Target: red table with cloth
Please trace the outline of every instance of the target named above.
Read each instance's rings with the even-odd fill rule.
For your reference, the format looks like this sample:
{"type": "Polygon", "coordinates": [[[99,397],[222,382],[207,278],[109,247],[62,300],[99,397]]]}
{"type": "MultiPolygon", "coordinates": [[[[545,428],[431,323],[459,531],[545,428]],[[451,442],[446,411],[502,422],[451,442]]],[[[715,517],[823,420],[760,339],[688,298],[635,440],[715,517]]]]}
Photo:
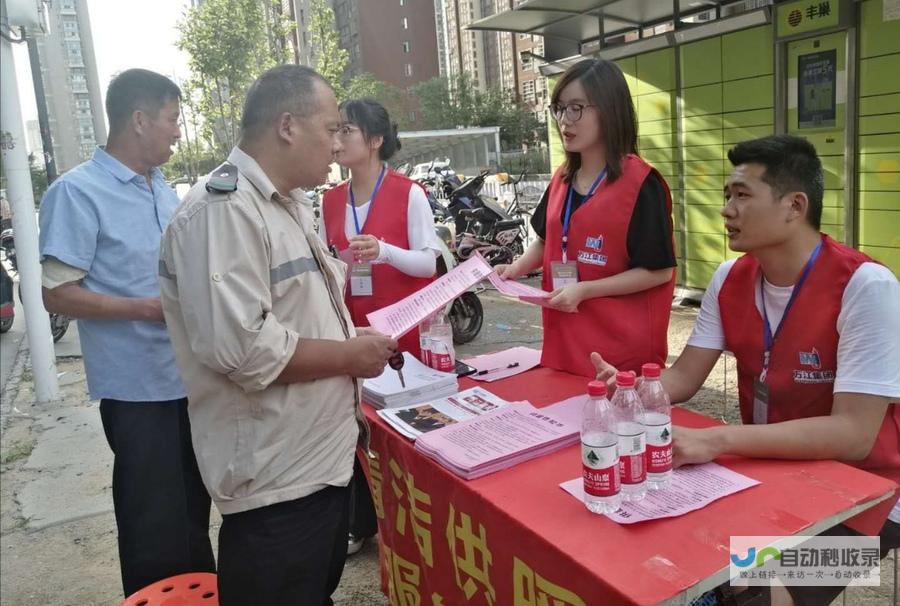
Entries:
{"type": "MultiPolygon", "coordinates": [[[[371,447],[378,458],[365,461],[378,517],[382,589],[394,605],[453,606],[473,605],[550,606],[678,603],[728,579],[729,536],[815,534],[867,508],[883,522],[889,512],[895,485],[886,479],[831,461],[777,461],[722,457],[716,461],[762,484],[721,499],[700,510],[678,517],[623,526],[588,511],[558,485],[581,474],[580,450],[577,444],[552,454],[473,481],[465,481],[414,450],[413,443],[387,426],[367,404],[364,411],[372,427],[371,447]]],[[[540,368],[483,387],[508,401],[527,400],[539,408],[587,391],[585,378],[540,368]]],[[[674,424],[699,427],[716,423],[711,419],[675,408],[674,424]]],[[[460,390],[476,384],[463,378],[460,390]]]]}

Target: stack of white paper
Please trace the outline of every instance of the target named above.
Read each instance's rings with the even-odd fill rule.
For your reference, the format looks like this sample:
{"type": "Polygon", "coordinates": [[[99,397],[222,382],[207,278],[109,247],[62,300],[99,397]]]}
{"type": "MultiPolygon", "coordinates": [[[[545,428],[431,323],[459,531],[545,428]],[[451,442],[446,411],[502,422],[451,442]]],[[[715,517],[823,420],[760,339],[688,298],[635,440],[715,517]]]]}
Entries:
{"type": "Polygon", "coordinates": [[[508,405],[508,402],[481,388],[476,387],[450,396],[428,402],[376,411],[378,415],[403,435],[413,440],[426,433],[485,414],[508,405]]]}
{"type": "Polygon", "coordinates": [[[437,371],[426,366],[408,352],[404,352],[404,365],[402,371],[406,386],[402,386],[397,371],[387,367],[379,377],[365,380],[363,384],[363,399],[378,408],[390,408],[422,403],[457,393],[458,385],[456,374],[437,371]]]}
{"type": "Polygon", "coordinates": [[[578,442],[580,426],[568,420],[553,415],[545,409],[539,410],[527,402],[519,402],[483,415],[424,434],[416,440],[415,448],[462,478],[474,479],[544,455],[578,442]]]}
{"type": "MultiPolygon", "coordinates": [[[[646,498],[639,502],[624,502],[617,511],[605,515],[619,524],[627,524],[669,517],[676,517],[704,507],[716,500],[759,484],[757,480],[738,473],[715,463],[681,467],[674,470],[668,487],[662,490],[648,491],[646,498]]],[[[559,484],[565,490],[580,501],[584,498],[582,477],[559,484]]]]}
{"type": "Polygon", "coordinates": [[[482,355],[463,360],[463,362],[476,369],[476,373],[468,377],[473,380],[491,382],[510,377],[527,371],[539,365],[542,351],[520,346],[496,352],[482,355]]]}

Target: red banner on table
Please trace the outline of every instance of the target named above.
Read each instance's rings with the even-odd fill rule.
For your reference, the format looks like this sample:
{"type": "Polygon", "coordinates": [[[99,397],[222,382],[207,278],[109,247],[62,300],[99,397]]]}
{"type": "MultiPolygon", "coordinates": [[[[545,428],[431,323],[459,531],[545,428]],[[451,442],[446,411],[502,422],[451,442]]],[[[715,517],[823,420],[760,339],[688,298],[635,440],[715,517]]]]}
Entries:
{"type": "MultiPolygon", "coordinates": [[[[728,566],[730,536],[797,535],[813,524],[833,520],[836,525],[850,508],[878,499],[896,488],[890,481],[833,461],[776,461],[721,457],[717,462],[761,482],[758,486],[719,500],[702,509],[674,518],[623,526],[589,511],[559,487],[560,483],[582,474],[580,447],[576,445],[498,473],[467,482],[415,451],[412,442],[394,432],[366,405],[366,415],[373,429],[371,446],[377,458],[364,460],[378,516],[382,589],[394,605],[405,606],[548,606],[654,604],[696,591],[698,582],[715,580],[728,566]]],[[[492,384],[488,390],[507,400],[527,399],[536,406],[544,406],[586,391],[585,379],[546,369],[539,369],[492,384]]],[[[678,408],[673,411],[674,424],[701,427],[716,423],[712,420],[678,408]]],[[[880,507],[882,522],[890,508],[880,507]]],[[[461,390],[474,384],[463,379],[461,390]]]]}

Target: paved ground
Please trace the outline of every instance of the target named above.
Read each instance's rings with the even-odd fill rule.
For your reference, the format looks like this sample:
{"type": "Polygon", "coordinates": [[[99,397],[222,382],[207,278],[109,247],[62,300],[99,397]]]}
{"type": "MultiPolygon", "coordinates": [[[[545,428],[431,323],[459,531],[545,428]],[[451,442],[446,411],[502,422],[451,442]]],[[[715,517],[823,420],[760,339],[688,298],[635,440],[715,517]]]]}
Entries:
{"type": "MultiPolygon", "coordinates": [[[[3,396],[0,411],[2,434],[0,461],[0,602],[5,606],[58,606],[115,605],[121,602],[114,521],[110,492],[111,456],[104,439],[96,404],[87,399],[82,364],[77,357],[61,358],[58,367],[61,377],[63,396],[59,402],[40,406],[33,404],[31,377],[23,354],[14,359],[22,333],[10,332],[0,338],[3,396]]],[[[477,339],[459,350],[461,357],[519,344],[541,346],[540,308],[508,301],[489,291],[481,293],[485,308],[485,326],[477,339]]],[[[378,606],[387,604],[378,587],[377,546],[373,542],[349,560],[335,602],[342,606],[378,606]]],[[[689,408],[736,422],[734,360],[722,360],[689,408]]],[[[675,308],[670,325],[671,354],[682,351],[697,312],[690,308],[675,308]]],[[[846,604],[880,606],[892,603],[889,581],[880,588],[851,588],[846,604]]],[[[59,355],[77,356],[77,330],[72,330],[58,346],[59,355]]],[[[892,561],[883,563],[882,579],[893,578],[892,561]]],[[[215,542],[220,519],[214,511],[211,534],[215,542]]]]}

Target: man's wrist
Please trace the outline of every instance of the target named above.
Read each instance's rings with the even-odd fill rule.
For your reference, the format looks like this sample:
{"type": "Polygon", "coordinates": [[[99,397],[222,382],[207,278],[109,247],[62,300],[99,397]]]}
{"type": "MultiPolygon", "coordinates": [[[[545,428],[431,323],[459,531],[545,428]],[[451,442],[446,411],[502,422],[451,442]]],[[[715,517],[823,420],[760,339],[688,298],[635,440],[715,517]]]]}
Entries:
{"type": "Polygon", "coordinates": [[[340,375],[352,376],[352,367],[354,343],[354,339],[359,337],[352,337],[343,341],[335,341],[335,348],[334,350],[338,357],[338,366],[340,369],[340,375]]]}

